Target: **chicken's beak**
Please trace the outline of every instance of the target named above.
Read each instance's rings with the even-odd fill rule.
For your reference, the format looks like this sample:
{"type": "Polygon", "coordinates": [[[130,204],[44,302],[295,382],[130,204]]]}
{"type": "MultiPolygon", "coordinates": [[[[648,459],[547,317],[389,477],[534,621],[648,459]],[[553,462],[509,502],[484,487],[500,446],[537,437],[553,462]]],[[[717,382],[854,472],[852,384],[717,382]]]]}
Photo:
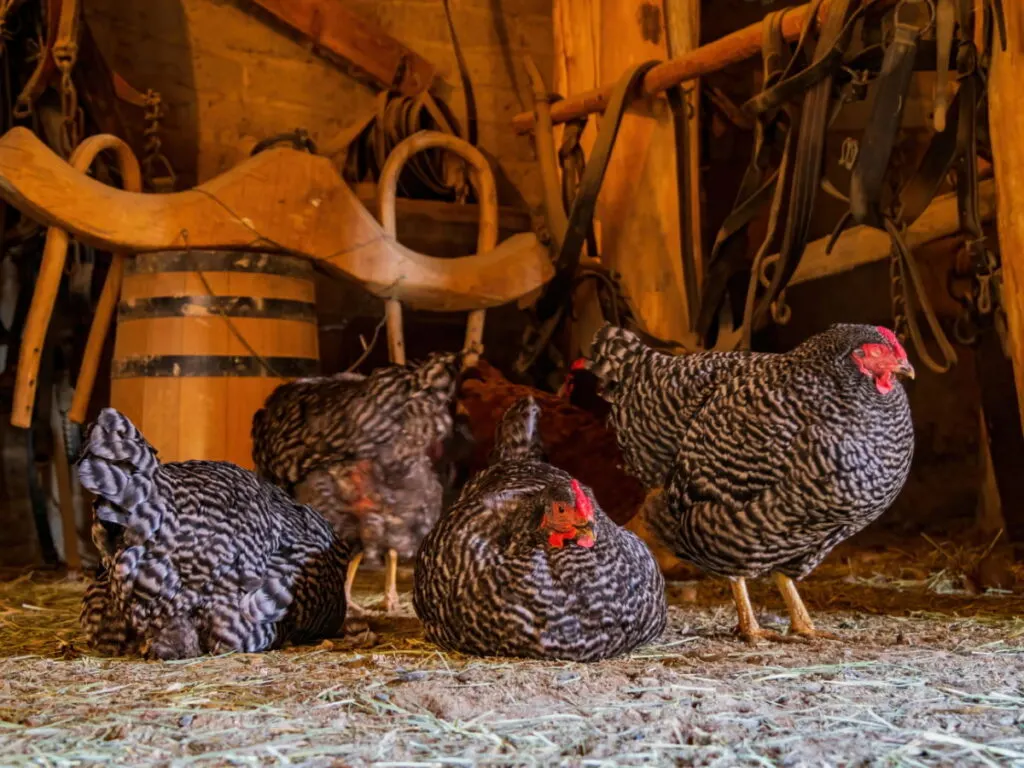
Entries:
{"type": "Polygon", "coordinates": [[[915,370],[908,360],[905,358],[900,361],[898,365],[894,370],[895,375],[905,376],[911,379],[915,379],[915,370]]]}

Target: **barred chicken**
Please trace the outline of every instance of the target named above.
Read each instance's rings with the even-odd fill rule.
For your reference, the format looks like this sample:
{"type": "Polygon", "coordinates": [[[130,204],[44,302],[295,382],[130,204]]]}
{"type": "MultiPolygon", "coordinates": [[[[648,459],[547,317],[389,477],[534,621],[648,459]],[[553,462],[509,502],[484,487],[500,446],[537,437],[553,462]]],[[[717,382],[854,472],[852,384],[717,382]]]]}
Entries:
{"type": "Polygon", "coordinates": [[[914,435],[907,395],[897,377],[915,375],[903,348],[890,329],[839,323],[787,353],[712,352],[673,356],[651,351],[633,333],[606,325],[597,333],[591,359],[574,363],[575,370],[588,370],[598,378],[601,392],[611,405],[610,419],[629,469],[650,491],[643,515],[650,526],[675,554],[714,574],[730,578],[739,618],[738,632],[750,643],[760,638],[786,639],[759,627],[747,594],[745,579],[772,573],[790,614],[792,636],[829,637],[815,628],[793,582],[808,575],[836,545],[866,526],[890,507],[907,479],[914,450],[914,435]]]}
{"type": "Polygon", "coordinates": [[[375,564],[386,558],[385,609],[388,613],[398,610],[397,567],[400,561],[412,561],[419,544],[440,515],[447,481],[451,478],[452,443],[459,434],[453,427],[459,356],[452,354],[435,354],[418,366],[392,366],[375,370],[370,375],[346,374],[297,380],[277,387],[254,417],[252,432],[254,462],[259,473],[323,514],[341,535],[352,514],[358,519],[358,536],[363,548],[351,562],[345,584],[346,599],[353,613],[363,612],[351,599],[352,584],[362,558],[375,564]]]}
{"type": "Polygon", "coordinates": [[[87,588],[80,619],[90,646],[107,655],[139,654],[165,660],[232,651],[256,652],[279,647],[285,642],[309,642],[334,633],[343,625],[346,609],[342,586],[352,544],[338,538],[322,517],[248,471],[226,462],[196,461],[160,464],[156,452],[129,420],[115,409],[105,408],[91,428],[78,467],[81,484],[95,496],[92,538],[101,556],[102,572],[87,588]]]}
{"type": "Polygon", "coordinates": [[[425,626],[427,638],[444,648],[476,655],[496,655],[593,661],[624,653],[657,638],[665,628],[667,612],[663,577],[648,549],[634,534],[617,526],[601,511],[591,491],[567,473],[545,462],[538,429],[540,410],[533,398],[524,398],[510,408],[500,424],[491,466],[468,483],[457,502],[426,537],[417,556],[414,586],[414,608],[425,626]]]}

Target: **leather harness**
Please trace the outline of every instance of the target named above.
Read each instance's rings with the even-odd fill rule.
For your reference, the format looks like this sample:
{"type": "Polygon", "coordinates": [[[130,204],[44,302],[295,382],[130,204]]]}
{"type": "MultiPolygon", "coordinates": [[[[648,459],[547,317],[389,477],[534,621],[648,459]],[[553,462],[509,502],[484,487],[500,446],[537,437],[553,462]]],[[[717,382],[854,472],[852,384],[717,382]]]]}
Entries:
{"type": "MultiPolygon", "coordinates": [[[[716,235],[699,297],[689,299],[693,337],[680,345],[646,336],[662,348],[749,348],[752,331],[771,315],[776,322],[786,322],[785,291],[805,248],[819,188],[849,202],[850,211],[837,228],[835,238],[849,222],[880,228],[890,235],[894,311],[900,336],[910,339],[927,367],[945,372],[958,359],[935,314],[904,232],[924,211],[951,170],[956,172],[961,227],[974,273],[974,288],[963,302],[975,316],[991,312],[999,294],[998,260],[984,241],[979,210],[977,156],[984,153],[978,122],[983,110],[983,70],[973,38],[973,2],[954,0],[955,24],[942,23],[937,41],[921,39],[941,14],[931,0],[904,0],[897,7],[890,39],[882,44],[881,17],[869,15],[871,3],[830,2],[815,44],[811,46],[809,23],[792,53],[780,33],[784,11],[769,14],[763,22],[763,88],[743,108],[755,117],[753,150],[733,207],[716,235]],[[901,117],[915,69],[948,67],[955,60],[959,92],[947,105],[938,102],[947,130],[935,133],[916,172],[892,194],[894,156],[901,117]],[[827,130],[845,103],[865,98],[870,82],[876,91],[873,109],[853,160],[850,193],[846,197],[823,178],[822,168],[827,130]],[[734,277],[748,270],[750,274],[739,328],[731,328],[729,292],[734,277]],[[745,229],[768,205],[768,231],[751,264],[747,259],[745,229]],[[864,19],[863,37],[876,36],[853,55],[846,54],[856,21],[864,19]],[[901,11],[924,2],[929,18],[923,25],[904,20],[901,11]],[[940,352],[938,360],[928,351],[917,316],[921,311],[940,352]],[[955,46],[940,36],[958,30],[955,46]],[[781,231],[779,253],[767,254],[781,231]]],[[[648,62],[627,73],[619,82],[602,119],[597,141],[575,194],[568,233],[557,254],[558,275],[535,308],[540,337],[525,356],[536,358],[538,345],[548,342],[571,294],[572,276],[592,221],[595,202],[621,117],[643,74],[654,64],[648,62]]],[[[1005,24],[1000,0],[985,0],[982,19],[986,41],[998,31],[1005,46],[1005,24]]],[[[694,285],[692,255],[683,252],[688,291],[694,285]]],[[[817,1],[807,17],[816,19],[821,0],[817,1]]]]}

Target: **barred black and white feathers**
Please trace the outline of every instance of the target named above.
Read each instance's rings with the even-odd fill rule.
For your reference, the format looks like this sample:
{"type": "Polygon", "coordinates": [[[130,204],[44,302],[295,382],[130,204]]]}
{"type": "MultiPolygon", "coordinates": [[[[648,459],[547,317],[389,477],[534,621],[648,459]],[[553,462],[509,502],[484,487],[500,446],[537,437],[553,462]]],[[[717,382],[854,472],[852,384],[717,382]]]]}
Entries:
{"type": "Polygon", "coordinates": [[[447,649],[478,655],[499,655],[593,661],[622,654],[658,637],[667,623],[663,578],[647,547],[633,534],[606,518],[589,491],[564,472],[539,460],[538,407],[532,398],[524,398],[509,408],[500,426],[493,464],[464,487],[461,497],[426,537],[416,558],[414,606],[425,627],[427,638],[447,649]]]}
{"type": "Polygon", "coordinates": [[[327,516],[334,523],[338,514],[353,514],[359,518],[360,537],[367,561],[377,562],[387,550],[394,550],[403,561],[413,558],[422,538],[439,517],[450,468],[443,464],[453,436],[454,399],[459,367],[458,354],[434,354],[420,365],[391,366],[375,370],[367,376],[348,374],[299,380],[279,386],[253,418],[253,455],[257,471],[327,516]]]}
{"type": "Polygon", "coordinates": [[[337,461],[375,458],[382,448],[388,448],[392,462],[427,453],[441,454],[440,447],[452,432],[452,403],[457,383],[459,356],[454,354],[434,354],[419,366],[390,366],[377,369],[367,376],[348,373],[296,380],[277,387],[254,417],[252,429],[253,457],[258,473],[289,491],[312,470],[337,461]]]}
{"type": "Polygon", "coordinates": [[[914,448],[913,426],[905,390],[890,376],[874,377],[860,362],[866,351],[885,355],[909,369],[903,349],[887,329],[843,323],[813,337],[787,354],[710,353],[670,356],[647,349],[628,331],[606,327],[599,332],[588,368],[602,379],[604,393],[612,406],[611,420],[630,470],[650,489],[665,489],[647,509],[650,525],[677,555],[719,575],[745,577],[777,571],[796,579],[805,576],[840,542],[868,524],[889,507],[907,480],[914,448]]]}
{"type": "Polygon", "coordinates": [[[351,545],[338,539],[323,518],[310,508],[297,504],[279,489],[231,463],[200,461],[160,464],[154,449],[124,415],[107,407],[92,426],[78,466],[81,484],[95,496],[93,538],[101,557],[102,571],[85,593],[81,619],[88,641],[101,653],[117,655],[141,652],[154,658],[171,659],[231,651],[255,652],[277,647],[286,641],[305,642],[333,633],[341,627],[345,613],[343,586],[351,545]]]}

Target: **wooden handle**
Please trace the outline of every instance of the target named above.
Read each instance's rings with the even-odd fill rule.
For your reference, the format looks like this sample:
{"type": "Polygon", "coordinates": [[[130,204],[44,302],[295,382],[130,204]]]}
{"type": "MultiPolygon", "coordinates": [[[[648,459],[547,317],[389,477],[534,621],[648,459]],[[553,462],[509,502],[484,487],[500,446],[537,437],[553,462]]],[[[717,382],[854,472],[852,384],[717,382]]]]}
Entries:
{"type": "MultiPolygon", "coordinates": [[[[30,427],[34,406],[39,366],[46,335],[65,265],[69,236],[67,231],[52,225],[47,232],[40,271],[26,321],[18,365],[12,409],[11,424],[23,428],[30,427]]],[[[107,134],[88,137],[73,152],[68,164],[77,172],[85,174],[99,152],[114,149],[126,191],[137,192],[141,190],[141,172],[139,164],[130,147],[120,138],[107,134]]],[[[94,381],[104,338],[116,303],[116,294],[106,306],[102,300],[108,293],[106,286],[90,332],[82,363],[79,384],[75,393],[75,403],[83,419],[85,407],[78,402],[84,397],[86,405],[94,381]],[[85,382],[89,391],[79,392],[85,382]]],[[[119,284],[121,259],[115,256],[107,282],[114,280],[119,284]]]]}
{"type": "MultiPolygon", "coordinates": [[[[470,177],[479,198],[480,216],[477,251],[478,255],[489,253],[496,248],[498,240],[498,207],[496,185],[492,169],[483,154],[470,144],[454,135],[431,131],[421,131],[410,136],[393,149],[383,167],[378,187],[378,210],[381,226],[386,236],[394,240],[397,233],[396,199],[398,178],[404,165],[414,154],[429,149],[443,149],[451,151],[463,158],[471,168],[470,177]]],[[[386,305],[389,354],[393,363],[405,363],[404,342],[402,329],[401,306],[398,299],[389,297],[386,305]]],[[[483,350],[482,343],[485,309],[471,310],[468,320],[463,359],[463,367],[474,366],[483,350]]]]}

